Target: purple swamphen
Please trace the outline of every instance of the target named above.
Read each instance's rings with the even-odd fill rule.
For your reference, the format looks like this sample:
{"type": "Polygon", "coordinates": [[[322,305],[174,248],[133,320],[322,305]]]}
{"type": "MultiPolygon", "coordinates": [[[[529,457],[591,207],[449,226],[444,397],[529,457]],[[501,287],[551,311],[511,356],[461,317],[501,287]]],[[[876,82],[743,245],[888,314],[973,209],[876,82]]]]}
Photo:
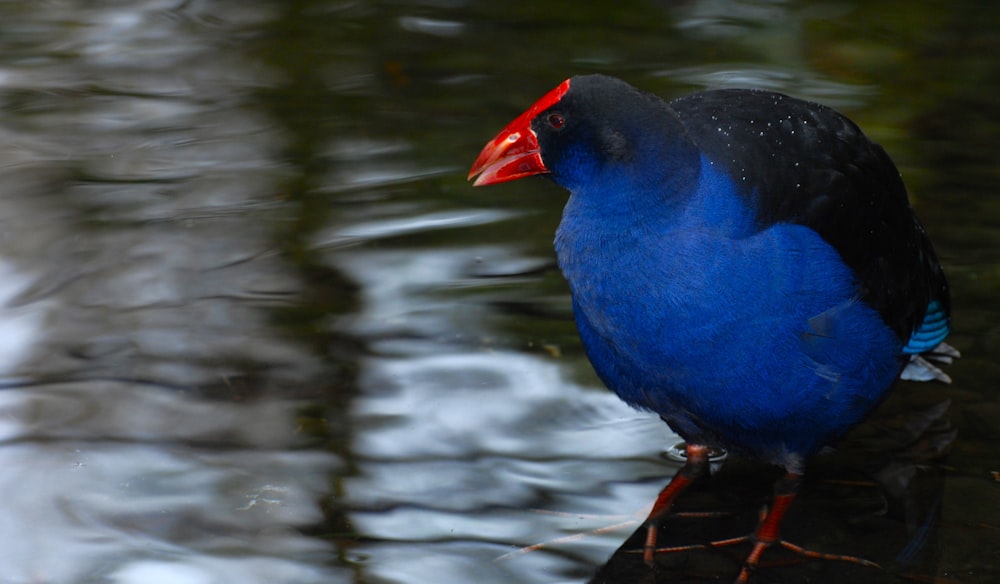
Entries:
{"type": "MultiPolygon", "coordinates": [[[[851,121],[830,108],[769,91],[740,89],[707,91],[666,102],[610,76],[590,75],[567,79],[512,122],[484,148],[469,173],[478,187],[543,173],[571,192],[554,239],[558,263],[570,287],[575,318],[587,355],[600,378],[629,405],[656,413],[686,441],[686,463],[659,495],[647,520],[646,561],[652,563],[658,528],[679,493],[706,470],[709,449],[722,448],[785,468],[788,473],[776,483],[773,504],[749,539],[754,545],[736,582],[746,582],[766,547],[776,543],[804,552],[779,538],[780,521],[796,495],[807,459],[861,421],[880,402],[900,376],[948,378],[923,356],[934,355],[947,362],[958,353],[942,342],[949,332],[949,288],[929,239],[911,209],[903,182],[892,160],[851,121]]],[[[805,551],[813,557],[864,560],[805,551]]]]}

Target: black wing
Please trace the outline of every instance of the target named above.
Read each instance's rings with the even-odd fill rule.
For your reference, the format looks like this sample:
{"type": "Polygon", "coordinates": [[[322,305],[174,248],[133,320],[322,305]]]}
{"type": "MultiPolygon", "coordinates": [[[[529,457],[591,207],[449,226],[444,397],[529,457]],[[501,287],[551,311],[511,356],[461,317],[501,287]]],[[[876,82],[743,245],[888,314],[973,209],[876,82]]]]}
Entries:
{"type": "Polygon", "coordinates": [[[747,185],[747,194],[754,197],[761,228],[779,222],[802,224],[815,230],[836,249],[857,275],[863,298],[878,311],[904,342],[922,321],[930,301],[938,300],[950,315],[948,285],[926,233],[913,212],[899,172],[885,151],[867,138],[853,122],[829,107],[766,91],[737,89],[702,92],[670,102],[692,140],[717,164],[728,170],[737,183],[747,185]]]}

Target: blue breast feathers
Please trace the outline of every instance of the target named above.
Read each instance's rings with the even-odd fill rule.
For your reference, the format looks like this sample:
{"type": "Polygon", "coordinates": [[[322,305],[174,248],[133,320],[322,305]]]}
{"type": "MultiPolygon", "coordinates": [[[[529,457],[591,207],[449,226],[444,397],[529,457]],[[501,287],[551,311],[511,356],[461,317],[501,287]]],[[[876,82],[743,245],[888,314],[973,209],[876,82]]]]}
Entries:
{"type": "Polygon", "coordinates": [[[573,292],[574,310],[586,351],[602,380],[628,403],[657,412],[690,443],[737,446],[762,459],[792,467],[862,418],[882,398],[903,366],[900,341],[875,310],[859,299],[855,277],[836,252],[812,228],[780,223],[752,234],[748,197],[742,196],[728,178],[710,165],[703,165],[698,187],[686,197],[687,205],[661,214],[645,214],[640,223],[618,224],[622,215],[593,208],[617,199],[618,193],[574,193],[559,230],[557,249],[561,266],[573,292]]]}

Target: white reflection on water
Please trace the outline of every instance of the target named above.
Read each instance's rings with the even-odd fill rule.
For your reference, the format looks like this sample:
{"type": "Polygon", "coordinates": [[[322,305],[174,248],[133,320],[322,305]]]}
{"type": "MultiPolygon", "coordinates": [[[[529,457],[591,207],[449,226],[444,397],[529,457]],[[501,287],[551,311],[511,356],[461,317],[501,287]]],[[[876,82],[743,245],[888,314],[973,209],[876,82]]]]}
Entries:
{"type": "Polygon", "coordinates": [[[330,544],[300,532],[326,519],[320,506],[342,461],[324,449],[309,449],[296,425],[302,402],[287,395],[315,388],[322,366],[309,350],[276,332],[268,308],[293,303],[302,287],[296,272],[273,252],[275,196],[285,171],[279,155],[285,134],[246,96],[273,80],[262,63],[247,63],[233,40],[273,15],[264,3],[144,1],[125,3],[21,3],[5,13],[5,50],[0,56],[5,105],[0,118],[0,369],[0,583],[327,583],[345,574],[330,566],[330,544]],[[204,387],[223,397],[208,399],[199,393],[204,387]]]}
{"type": "Polygon", "coordinates": [[[325,473],[332,469],[330,458],[313,453],[263,452],[251,449],[219,451],[214,448],[121,442],[113,438],[44,440],[31,441],[7,445],[0,450],[0,465],[17,473],[3,473],[0,483],[6,506],[17,509],[0,522],[0,561],[5,582],[80,582],[104,573],[121,582],[141,582],[126,576],[154,563],[177,569],[170,582],[184,582],[186,575],[199,574],[200,581],[286,582],[323,581],[325,570],[302,560],[325,549],[323,542],[294,533],[293,526],[317,522],[320,514],[314,502],[326,490],[325,473]],[[261,493],[267,493],[266,502],[259,502],[261,493]]]}
{"type": "MultiPolygon", "coordinates": [[[[489,307],[473,300],[458,301],[446,292],[497,284],[470,279],[468,267],[474,262],[488,265],[517,265],[525,261],[509,248],[484,246],[457,249],[385,249],[384,244],[341,251],[334,261],[362,285],[363,311],[344,325],[368,339],[375,354],[363,361],[360,396],[353,403],[355,476],[344,481],[354,527],[376,542],[362,546],[355,553],[369,575],[397,582],[522,582],[580,578],[609,555],[636,524],[668,470],[656,457],[668,437],[664,426],[655,417],[636,413],[604,389],[580,386],[567,376],[580,362],[478,346],[477,339],[493,334],[486,324],[489,307]],[[545,550],[499,559],[523,546],[564,537],[622,522],[628,523],[620,531],[552,544],[556,554],[545,550]],[[648,484],[636,484],[638,477],[652,477],[648,484]]],[[[431,229],[435,224],[414,213],[409,230],[431,229]]],[[[383,230],[370,225],[367,234],[395,233],[397,220],[389,217],[383,230]]]]}
{"type": "MultiPolygon", "coordinates": [[[[4,512],[0,527],[0,579],[4,582],[83,582],[102,574],[114,582],[329,582],[330,572],[306,559],[328,549],[325,543],[298,534],[293,527],[322,521],[317,503],[327,492],[327,477],[338,465],[328,453],[293,449],[299,440],[292,425],[298,403],[290,400],[266,400],[241,404],[205,400],[169,388],[107,381],[29,384],[26,378],[9,378],[0,394],[0,486],[4,512]]],[[[0,267],[0,327],[3,331],[1,376],[22,371],[23,361],[52,330],[42,329],[45,314],[59,309],[55,300],[14,307],[10,305],[31,281],[5,262],[0,267]]]]}
{"type": "Polygon", "coordinates": [[[10,374],[27,356],[41,332],[40,328],[47,309],[41,305],[17,306],[17,297],[29,288],[33,280],[10,263],[0,260],[0,307],[8,307],[4,310],[0,310],[0,350],[0,377],[10,374]]]}
{"type": "Polygon", "coordinates": [[[450,210],[433,213],[422,214],[415,217],[402,217],[371,221],[362,221],[345,228],[336,229],[333,233],[323,234],[316,238],[318,247],[340,244],[358,240],[392,237],[427,231],[454,228],[464,228],[491,223],[513,217],[515,213],[511,211],[491,210],[450,210]]]}

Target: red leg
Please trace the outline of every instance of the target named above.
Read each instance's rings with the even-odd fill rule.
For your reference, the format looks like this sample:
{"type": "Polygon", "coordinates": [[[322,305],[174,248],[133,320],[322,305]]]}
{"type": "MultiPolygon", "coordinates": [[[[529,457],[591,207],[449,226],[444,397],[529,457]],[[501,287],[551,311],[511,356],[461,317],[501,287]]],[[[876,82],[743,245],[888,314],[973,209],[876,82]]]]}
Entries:
{"type": "MultiPolygon", "coordinates": [[[[737,584],[747,584],[751,574],[756,568],[764,551],[773,544],[777,544],[807,558],[846,561],[872,567],[880,567],[875,562],[851,556],[830,554],[808,550],[780,539],[780,525],[786,512],[796,497],[801,480],[801,475],[789,472],[775,484],[773,504],[761,521],[752,537],[753,546],[735,582],[737,584]]],[[[713,545],[726,545],[731,542],[736,542],[744,538],[738,538],[725,542],[717,542],[713,545]]]]}
{"type": "Polygon", "coordinates": [[[643,556],[644,560],[648,565],[652,566],[656,549],[658,530],[662,521],[667,515],[674,501],[694,480],[705,474],[708,468],[708,457],[709,447],[702,445],[686,444],[686,462],[659,494],[646,520],[647,532],[643,556]]]}
{"type": "Polygon", "coordinates": [[[801,475],[789,472],[775,484],[773,502],[769,510],[763,514],[757,527],[753,534],[709,543],[655,549],[657,527],[680,492],[707,469],[707,448],[695,446],[693,457],[689,446],[687,463],[661,492],[647,521],[649,527],[644,554],[645,563],[650,564],[656,552],[673,552],[725,547],[746,542],[752,543],[752,547],[734,584],[747,584],[752,573],[756,569],[765,550],[772,545],[779,545],[806,558],[815,559],[845,561],[876,568],[878,564],[862,558],[812,551],[780,539],[780,526],[784,516],[796,497],[801,481],[801,475]]]}
{"type": "Polygon", "coordinates": [[[801,475],[789,472],[775,484],[773,504],[758,526],[752,539],[753,546],[735,582],[740,584],[748,582],[750,574],[757,566],[763,551],[773,544],[780,541],[780,525],[786,512],[796,497],[801,480],[801,475]]]}

